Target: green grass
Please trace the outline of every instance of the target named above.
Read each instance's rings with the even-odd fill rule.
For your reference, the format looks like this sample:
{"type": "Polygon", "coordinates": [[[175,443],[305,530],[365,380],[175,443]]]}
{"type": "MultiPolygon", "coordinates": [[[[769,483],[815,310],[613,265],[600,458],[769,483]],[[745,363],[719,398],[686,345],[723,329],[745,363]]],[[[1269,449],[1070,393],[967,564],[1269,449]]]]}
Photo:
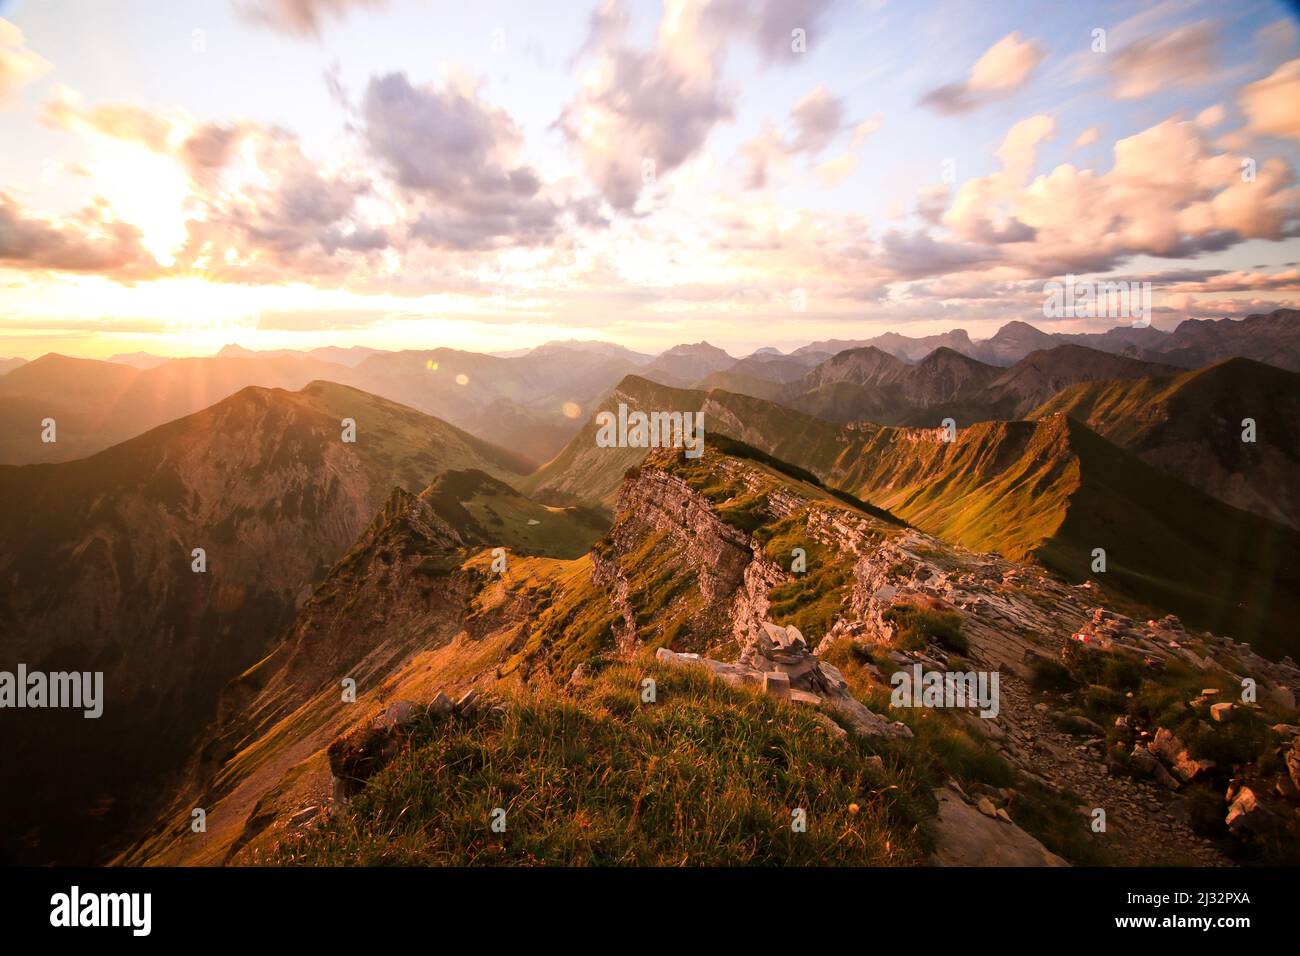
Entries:
{"type": "Polygon", "coordinates": [[[769,591],[769,619],[784,626],[795,625],[814,648],[843,611],[843,604],[852,580],[852,565],[823,545],[808,532],[806,514],[798,512],[780,522],[768,524],[756,531],[754,536],[763,546],[764,556],[786,570],[791,570],[794,549],[801,548],[805,553],[806,571],[794,573],[791,578],[769,591]]]}
{"type": "Polygon", "coordinates": [[[969,652],[969,642],[961,630],[961,614],[905,604],[892,607],[885,612],[884,619],[895,624],[898,629],[897,646],[904,650],[923,651],[929,643],[934,642],[947,649],[962,654],[969,652]]]}
{"type": "Polygon", "coordinates": [[[833,741],[804,709],[778,703],[755,692],[733,689],[691,670],[625,663],[608,667],[571,694],[539,688],[509,699],[501,713],[419,724],[407,749],[366,785],[347,811],[298,839],[281,845],[271,863],[306,865],[903,865],[919,863],[926,851],[918,825],[929,810],[928,788],[914,773],[894,761],[874,762],[865,743],[833,741]],[[637,689],[646,675],[657,680],[657,703],[642,704],[637,689]],[[488,824],[495,807],[506,809],[506,833],[493,833],[488,824]],[[793,809],[807,811],[807,832],[792,832],[793,809]]]}

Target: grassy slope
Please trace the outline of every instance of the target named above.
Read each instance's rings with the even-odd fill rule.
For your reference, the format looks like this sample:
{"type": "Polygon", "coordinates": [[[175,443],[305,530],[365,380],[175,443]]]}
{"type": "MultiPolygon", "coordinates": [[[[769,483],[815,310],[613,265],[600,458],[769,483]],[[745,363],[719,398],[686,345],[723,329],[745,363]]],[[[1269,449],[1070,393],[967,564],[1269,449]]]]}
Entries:
{"type": "MultiPolygon", "coordinates": [[[[581,575],[528,580],[529,591],[544,591],[552,606],[536,618],[527,645],[497,675],[526,682],[499,685],[505,698],[493,713],[422,722],[394,762],[368,782],[347,812],[259,854],[260,862],[302,865],[610,865],[907,865],[921,862],[928,848],[922,821],[934,811],[930,790],[949,776],[967,784],[1009,786],[1017,782],[1008,764],[952,713],[899,713],[916,735],[908,741],[832,740],[812,711],[708,679],[702,673],[656,664],[650,653],[666,640],[656,623],[693,599],[656,575],[681,563],[661,538],[650,534],[628,562],[630,602],[653,612],[638,636],[646,643],[633,659],[611,657],[610,610],[603,591],[581,575]],[[790,811],[797,806],[808,811],[808,833],[791,832],[790,811]],[[488,822],[497,806],[507,810],[507,832],[492,833],[488,822]],[[656,702],[642,703],[638,689],[647,675],[656,681],[656,702]],[[562,687],[554,679],[582,662],[586,676],[562,687]]],[[[725,521],[754,525],[755,538],[780,553],[803,512],[779,518],[764,512],[766,499],[778,491],[824,510],[844,508],[847,502],[798,477],[799,469],[744,453],[745,477],[727,477],[716,445],[699,462],[659,452],[648,465],[687,481],[725,521]]],[[[1099,849],[1086,839],[1067,798],[1024,781],[1016,812],[1022,824],[1051,847],[1078,862],[1104,862],[1099,849]]],[[[824,578],[839,562],[821,549],[810,552],[810,573],[773,591],[773,618],[814,630],[825,597],[838,604],[840,586],[824,578]]],[[[886,711],[888,694],[868,675],[869,660],[843,644],[836,659],[856,693],[879,711],[886,711]]],[[[898,527],[886,519],[872,526],[885,535],[898,527]]],[[[871,509],[857,517],[879,518],[871,509]]]]}
{"type": "Polygon", "coordinates": [[[975,550],[999,552],[1014,560],[1024,559],[1059,529],[1070,496],[1079,486],[1079,470],[1069,453],[1067,437],[1061,429],[1040,428],[1026,422],[983,423],[960,431],[956,442],[942,442],[937,431],[882,429],[867,435],[864,442],[839,461],[829,480],[877,503],[930,533],[975,550]]]}
{"type": "MultiPolygon", "coordinates": [[[[133,790],[151,790],[157,773],[171,769],[189,749],[188,736],[211,719],[221,684],[264,654],[281,626],[293,617],[293,596],[345,548],[347,515],[374,511],[397,481],[416,491],[453,462],[516,478],[524,466],[513,456],[431,417],[344,386],[318,382],[296,393],[250,387],[213,406],[78,461],[0,468],[0,568],[16,599],[0,602],[0,625],[10,652],[34,667],[81,667],[93,663],[118,690],[119,702],[99,721],[33,721],[12,747],[4,780],[7,785],[52,758],[72,760],[57,795],[69,804],[55,807],[48,793],[11,790],[15,835],[27,818],[57,834],[43,845],[98,845],[108,830],[89,809],[104,793],[128,809],[133,790]],[[235,580],[191,574],[187,542],[204,541],[217,556],[224,542],[239,539],[247,566],[238,585],[207,591],[209,580],[235,580]],[[340,418],[357,419],[356,444],[340,443],[340,418]],[[296,476],[284,496],[268,494],[284,473],[296,476]],[[126,754],[102,743],[106,740],[139,740],[126,754]],[[270,540],[263,529],[273,521],[284,537],[270,540]],[[36,629],[30,623],[38,613],[51,622],[36,629]],[[167,561],[176,537],[178,561],[167,561]],[[96,600],[112,609],[101,614],[96,600]]],[[[565,546],[577,550],[577,535],[568,534],[565,546]]]]}
{"type": "Polygon", "coordinates": [[[280,848],[272,863],[319,864],[794,865],[905,865],[920,862],[924,848],[913,826],[924,816],[925,790],[900,760],[876,766],[865,742],[840,746],[817,726],[811,712],[778,703],[757,693],[732,689],[697,672],[645,663],[611,666],[573,692],[542,689],[512,697],[501,715],[422,724],[411,747],[367,785],[349,815],[280,848]],[[646,675],[656,680],[657,702],[643,705],[637,687],[646,675]],[[507,810],[506,833],[493,833],[487,825],[494,807],[507,810]],[[792,808],[806,809],[809,823],[806,834],[791,830],[792,808]]]}
{"type": "Polygon", "coordinates": [[[411,408],[355,388],[326,381],[314,381],[296,394],[303,403],[336,420],[351,416],[357,423],[357,446],[380,464],[394,467],[388,485],[400,484],[409,490],[419,491],[437,471],[478,467],[494,477],[517,481],[531,469],[527,459],[476,437],[439,419],[411,408]]]}
{"type": "Polygon", "coordinates": [[[561,558],[577,558],[585,553],[609,525],[599,515],[587,509],[574,507],[564,508],[542,505],[522,495],[506,484],[478,470],[448,471],[441,475],[421,494],[432,503],[441,517],[472,541],[494,547],[501,546],[522,553],[561,558]]]}
{"type": "Polygon", "coordinates": [[[907,431],[883,430],[870,438],[860,457],[846,471],[830,478],[929,532],[972,549],[995,551],[1015,560],[1034,557],[1075,581],[1091,576],[1092,549],[1100,547],[1107,551],[1107,572],[1095,579],[1151,606],[1176,612],[1192,625],[1253,642],[1272,655],[1297,651],[1293,622],[1300,613],[1300,534],[1218,501],[1157,470],[1063,415],[1032,423],[987,423],[960,431],[957,443],[948,444],[907,431]]]}

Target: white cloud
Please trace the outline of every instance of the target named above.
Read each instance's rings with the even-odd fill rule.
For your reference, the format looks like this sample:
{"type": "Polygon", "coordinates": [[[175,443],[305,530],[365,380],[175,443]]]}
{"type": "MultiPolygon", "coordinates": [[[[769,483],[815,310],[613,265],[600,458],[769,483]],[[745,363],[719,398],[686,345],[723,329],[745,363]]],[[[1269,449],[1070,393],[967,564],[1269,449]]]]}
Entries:
{"type": "Polygon", "coordinates": [[[1239,102],[1248,119],[1248,127],[1253,133],[1300,139],[1300,59],[1293,59],[1279,66],[1270,76],[1245,86],[1239,93],[1239,102]]]}
{"type": "Polygon", "coordinates": [[[921,102],[945,114],[955,114],[971,111],[998,97],[1008,95],[1023,86],[1045,55],[1045,50],[1034,40],[1022,40],[1018,32],[1012,32],[999,40],[977,60],[965,81],[950,83],[932,90],[922,97],[921,102]]]}

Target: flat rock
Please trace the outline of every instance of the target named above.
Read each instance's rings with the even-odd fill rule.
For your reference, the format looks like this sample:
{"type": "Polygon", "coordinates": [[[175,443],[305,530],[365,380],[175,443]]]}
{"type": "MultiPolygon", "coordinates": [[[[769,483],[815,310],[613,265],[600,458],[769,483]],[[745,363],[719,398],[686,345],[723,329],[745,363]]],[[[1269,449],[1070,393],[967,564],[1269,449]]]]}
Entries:
{"type": "Polygon", "coordinates": [[[1058,867],[1069,866],[1068,862],[1050,851],[1037,840],[1011,822],[987,816],[968,804],[949,786],[934,791],[940,807],[932,825],[936,850],[930,859],[931,865],[979,867],[992,866],[1058,867]]]}

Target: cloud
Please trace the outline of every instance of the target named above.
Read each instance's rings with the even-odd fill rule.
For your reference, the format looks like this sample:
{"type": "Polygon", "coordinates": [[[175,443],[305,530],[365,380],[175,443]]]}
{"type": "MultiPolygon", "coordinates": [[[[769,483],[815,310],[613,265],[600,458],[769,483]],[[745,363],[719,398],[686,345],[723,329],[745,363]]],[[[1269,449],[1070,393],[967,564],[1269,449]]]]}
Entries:
{"type": "Polygon", "coordinates": [[[108,103],[86,108],[75,91],[60,86],[51,99],[42,106],[39,113],[40,120],[49,126],[75,132],[91,132],[114,139],[137,142],[156,152],[167,153],[173,125],[168,119],[132,104],[108,103]]]}
{"type": "Polygon", "coordinates": [[[938,225],[948,207],[951,196],[951,190],[947,184],[934,184],[920,188],[918,192],[915,208],[916,215],[924,221],[934,225],[938,225]]]}
{"type": "Polygon", "coordinates": [[[181,146],[182,156],[193,164],[207,162],[210,176],[197,183],[191,200],[202,207],[202,214],[188,221],[186,242],[177,257],[177,266],[202,269],[221,281],[270,282],[328,280],[340,281],[352,273],[358,262],[335,255],[341,251],[363,254],[377,251],[389,245],[386,231],[367,224],[358,211],[358,201],[372,193],[372,182],[363,172],[345,167],[332,170],[305,155],[297,139],[287,132],[248,125],[238,129],[248,154],[247,159],[233,163],[224,137],[204,127],[181,146]]]}
{"type": "Polygon", "coordinates": [[[907,234],[891,230],[883,236],[880,262],[898,279],[914,279],[954,272],[960,272],[992,262],[997,257],[992,250],[971,244],[940,241],[923,232],[907,234]]]}
{"type": "Polygon", "coordinates": [[[862,147],[866,140],[883,126],[882,116],[875,116],[854,125],[851,139],[846,151],[815,166],[813,172],[820,182],[827,187],[832,187],[842,182],[857,168],[862,147]]]}
{"type": "Polygon", "coordinates": [[[1194,121],[1199,128],[1206,130],[1212,129],[1222,124],[1226,117],[1226,112],[1222,104],[1214,104],[1198,112],[1194,121]]]}
{"type": "Polygon", "coordinates": [[[707,5],[711,8],[711,24],[715,29],[732,31],[746,35],[766,61],[790,61],[800,55],[795,48],[795,30],[802,30],[808,49],[811,50],[817,37],[819,23],[833,5],[833,0],[720,0],[707,5]]]}
{"type": "MultiPolygon", "coordinates": [[[[463,82],[449,82],[442,90],[429,86],[414,87],[401,72],[371,79],[361,106],[362,134],[370,151],[390,171],[396,181],[423,209],[411,230],[412,236],[432,245],[464,250],[489,248],[499,245],[529,245],[549,243],[559,234],[565,207],[545,194],[538,173],[519,159],[524,144],[521,132],[508,114],[481,101],[476,89],[463,82]]],[[[580,204],[570,211],[585,223],[595,220],[580,204]]]]}
{"type": "Polygon", "coordinates": [[[843,103],[823,86],[818,86],[798,102],[791,110],[791,118],[797,131],[791,148],[812,153],[820,152],[840,130],[843,124],[843,103]]]}
{"type": "Polygon", "coordinates": [[[1182,292],[1211,293],[1277,291],[1300,292],[1300,269],[1292,268],[1287,270],[1275,273],[1242,270],[1230,272],[1222,272],[1204,277],[1194,277],[1186,281],[1175,281],[1168,284],[1182,292]]]}
{"type": "Polygon", "coordinates": [[[957,114],[973,110],[996,98],[1008,95],[1024,85],[1035,68],[1045,55],[1045,50],[1034,40],[1021,40],[1018,32],[1012,32],[998,41],[977,60],[965,81],[953,82],[931,90],[919,101],[945,114],[957,114]]]}
{"type": "Polygon", "coordinates": [[[179,247],[167,250],[175,272],[198,271],[219,282],[278,284],[296,282],[413,294],[466,286],[464,277],[491,265],[477,254],[434,261],[419,250],[473,254],[552,245],[579,227],[605,225],[595,199],[572,196],[568,184],[549,188],[523,159],[524,137],[508,114],[481,101],[476,85],[453,76],[441,87],[415,86],[401,73],[371,78],[350,125],[365,153],[329,163],[307,155],[294,133],[248,121],[195,121],[180,110],[166,116],[135,105],[111,103],[87,106],[71,91],[62,91],[42,109],[45,123],[79,133],[136,143],[172,160],[188,173],[188,194],[182,197],[185,221],[176,223],[179,247]]]}
{"type": "MultiPolygon", "coordinates": [[[[701,150],[715,126],[734,117],[733,93],[722,85],[722,58],[729,44],[751,42],[765,62],[788,61],[799,55],[792,48],[792,30],[800,29],[813,36],[831,0],[667,0],[652,50],[635,49],[626,42],[627,16],[620,0],[606,0],[593,17],[578,59],[590,62],[577,95],[563,110],[557,124],[577,153],[587,173],[613,208],[631,210],[646,185],[675,170],[701,150]]],[[[810,136],[824,117],[808,115],[810,136]]]]}
{"type": "Polygon", "coordinates": [[[1278,158],[1260,163],[1254,182],[1243,181],[1240,157],[1214,151],[1194,123],[1170,119],[1115,143],[1113,167],[1103,175],[1064,164],[1031,180],[1034,150],[1044,135],[1046,117],[1015,124],[999,152],[1004,167],[1000,173],[964,182],[943,222],[958,238],[975,243],[1003,242],[1003,264],[1026,274],[1041,276],[1106,270],[1137,254],[1183,259],[1227,248],[1246,239],[1281,239],[1293,232],[1300,209],[1289,166],[1278,158]],[[1030,241],[1012,230],[1028,232],[1030,241]]]}
{"type": "Polygon", "coordinates": [[[256,127],[251,124],[210,122],[193,126],[183,117],[166,117],[134,104],[105,103],[87,107],[75,91],[61,87],[41,108],[39,117],[46,125],[76,133],[90,133],[123,141],[137,143],[157,153],[174,157],[184,165],[193,179],[204,182],[215,172],[229,164],[241,139],[256,127]]]}
{"type": "MultiPolygon", "coordinates": [[[[196,124],[182,113],[165,116],[133,104],[107,103],[85,106],[73,90],[60,89],[41,109],[41,121],[58,128],[135,143],[178,163],[189,176],[189,194],[184,201],[193,214],[180,228],[185,238],[175,254],[175,270],[198,269],[223,282],[341,281],[352,274],[359,259],[392,245],[387,231],[366,222],[358,212],[358,201],[372,192],[371,180],[364,172],[346,167],[334,170],[306,156],[294,134],[248,122],[196,124]]],[[[110,258],[97,268],[95,257],[84,257],[87,264],[77,268],[118,277],[122,270],[110,258]]]]}
{"type": "Polygon", "coordinates": [[[11,196],[0,191],[0,265],[21,270],[47,270],[105,274],[125,281],[155,277],[162,271],[143,246],[139,229],[116,220],[102,203],[92,204],[69,220],[62,222],[28,216],[11,196]]]}
{"type": "MultiPolygon", "coordinates": [[[[575,100],[564,108],[557,125],[576,150],[586,170],[611,206],[625,211],[633,207],[643,186],[676,168],[698,151],[717,122],[732,118],[731,97],[720,88],[717,65],[722,43],[700,24],[706,5],[679,3],[665,10],[655,50],[642,51],[623,45],[621,31],[610,25],[626,22],[619,14],[606,12],[599,41],[589,38],[587,46],[595,57],[575,100]]],[[[621,3],[609,2],[605,10],[621,9],[621,3]]]]}
{"type": "Polygon", "coordinates": [[[1257,134],[1300,139],[1300,88],[1300,59],[1293,59],[1279,66],[1270,76],[1245,86],[1239,93],[1239,103],[1248,120],[1248,129],[1257,134]]]}
{"type": "Polygon", "coordinates": [[[1038,147],[1055,133],[1055,121],[1047,115],[1038,114],[1019,121],[1010,129],[996,153],[1002,168],[998,173],[985,177],[967,180],[957,192],[943,222],[952,232],[967,241],[985,244],[1024,242],[1034,238],[1034,230],[1014,214],[1014,206],[1022,195],[1036,161],[1038,147]]]}
{"type": "Polygon", "coordinates": [[[188,169],[192,178],[202,181],[215,172],[227,166],[234,157],[237,146],[247,131],[246,127],[238,124],[228,125],[217,123],[205,123],[192,131],[179,146],[179,156],[188,169]]]}
{"type": "Polygon", "coordinates": [[[354,8],[377,8],[385,5],[388,0],[246,0],[238,9],[248,18],[287,33],[314,37],[319,35],[324,21],[330,17],[342,19],[354,8]]]}
{"type": "Polygon", "coordinates": [[[17,26],[6,20],[0,18],[0,109],[6,108],[18,90],[42,76],[50,69],[50,64],[34,52],[26,48],[23,35],[17,26]]]}
{"type": "Polygon", "coordinates": [[[759,134],[741,145],[741,152],[748,163],[748,171],[745,182],[747,187],[753,189],[761,189],[768,185],[771,170],[788,168],[791,152],[790,147],[781,131],[770,122],[765,122],[759,134]]]}
{"type": "MultiPolygon", "coordinates": [[[[745,183],[750,188],[762,188],[768,184],[770,169],[786,170],[794,158],[801,154],[814,158],[824,151],[845,128],[843,102],[820,85],[796,102],[790,113],[790,123],[795,133],[790,139],[771,123],[765,123],[759,134],[742,144],[741,151],[750,164],[745,183]]],[[[881,128],[883,120],[878,116],[854,124],[852,139],[846,152],[816,165],[813,169],[814,174],[824,185],[833,186],[844,180],[858,165],[858,153],[866,139],[881,128]]]]}
{"type": "Polygon", "coordinates": [[[1118,99],[1137,99],[1177,86],[1193,86],[1207,81],[1213,77],[1216,69],[1215,40],[1217,29],[1210,21],[1204,21],[1165,32],[1148,35],[1106,56],[1104,61],[1112,84],[1111,94],[1118,99]]]}
{"type": "Polygon", "coordinates": [[[1300,29],[1293,20],[1281,18],[1257,30],[1253,38],[1261,49],[1262,55],[1259,59],[1265,62],[1275,62],[1290,55],[1300,39],[1300,29]]]}
{"type": "Polygon", "coordinates": [[[1075,147],[1085,147],[1093,144],[1097,142],[1100,135],[1100,131],[1098,127],[1094,125],[1089,127],[1081,132],[1074,142],[1075,147]]]}

